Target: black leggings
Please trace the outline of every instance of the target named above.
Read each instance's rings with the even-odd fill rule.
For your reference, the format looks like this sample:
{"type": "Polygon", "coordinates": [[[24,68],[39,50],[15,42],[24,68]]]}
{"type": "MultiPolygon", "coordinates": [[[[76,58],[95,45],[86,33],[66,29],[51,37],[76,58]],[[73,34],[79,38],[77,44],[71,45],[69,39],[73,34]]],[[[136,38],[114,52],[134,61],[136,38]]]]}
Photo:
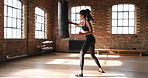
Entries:
{"type": "Polygon", "coordinates": [[[95,43],[95,39],[93,35],[86,35],[86,37],[85,35],[86,39],[81,49],[80,54],[80,69],[83,70],[84,62],[84,56],[85,54],[88,50],[89,48],[91,56],[94,60],[99,68],[101,68],[101,66],[99,62],[94,53],[95,43]]]}

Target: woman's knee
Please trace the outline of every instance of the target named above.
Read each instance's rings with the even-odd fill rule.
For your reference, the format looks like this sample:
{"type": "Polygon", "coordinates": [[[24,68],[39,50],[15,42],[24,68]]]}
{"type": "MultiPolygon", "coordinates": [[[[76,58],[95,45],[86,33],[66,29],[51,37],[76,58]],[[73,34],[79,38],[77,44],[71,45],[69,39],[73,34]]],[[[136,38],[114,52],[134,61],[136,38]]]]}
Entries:
{"type": "Polygon", "coordinates": [[[93,54],[91,54],[91,57],[94,59],[97,57],[93,54]]]}
{"type": "Polygon", "coordinates": [[[80,52],[80,56],[84,56],[85,54],[85,53],[82,49],[80,52]]]}

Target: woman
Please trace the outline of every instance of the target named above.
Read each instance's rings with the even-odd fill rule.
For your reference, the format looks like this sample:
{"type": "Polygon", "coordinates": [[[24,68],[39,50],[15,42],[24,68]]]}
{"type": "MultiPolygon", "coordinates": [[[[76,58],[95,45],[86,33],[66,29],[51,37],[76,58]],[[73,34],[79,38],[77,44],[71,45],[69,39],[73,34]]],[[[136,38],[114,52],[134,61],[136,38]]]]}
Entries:
{"type": "Polygon", "coordinates": [[[94,53],[95,39],[93,35],[92,36],[93,32],[92,27],[90,21],[94,20],[93,19],[91,15],[90,14],[90,10],[88,9],[84,10],[81,10],[80,13],[80,18],[82,21],[82,22],[78,24],[76,23],[70,22],[68,23],[73,24],[77,26],[82,26],[82,28],[84,31],[84,33],[80,32],[79,31],[79,35],[85,35],[86,39],[81,49],[80,54],[80,69],[81,69],[79,74],[74,75],[78,77],[83,77],[83,72],[84,60],[84,56],[85,54],[88,50],[89,48],[91,56],[95,61],[98,67],[99,67],[98,70],[100,72],[104,73],[103,69],[102,69],[100,64],[94,53]]]}

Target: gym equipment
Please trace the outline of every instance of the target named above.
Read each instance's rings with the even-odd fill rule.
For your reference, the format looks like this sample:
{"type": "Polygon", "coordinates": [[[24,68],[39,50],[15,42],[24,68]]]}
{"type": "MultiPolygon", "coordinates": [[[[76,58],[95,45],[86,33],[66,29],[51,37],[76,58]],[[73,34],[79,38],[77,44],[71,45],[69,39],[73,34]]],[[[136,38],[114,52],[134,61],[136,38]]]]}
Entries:
{"type": "Polygon", "coordinates": [[[68,1],[63,0],[59,0],[61,1],[58,1],[58,26],[60,38],[66,39],[64,38],[69,38],[69,34],[68,25],[69,24],[68,17],[68,1]]]}

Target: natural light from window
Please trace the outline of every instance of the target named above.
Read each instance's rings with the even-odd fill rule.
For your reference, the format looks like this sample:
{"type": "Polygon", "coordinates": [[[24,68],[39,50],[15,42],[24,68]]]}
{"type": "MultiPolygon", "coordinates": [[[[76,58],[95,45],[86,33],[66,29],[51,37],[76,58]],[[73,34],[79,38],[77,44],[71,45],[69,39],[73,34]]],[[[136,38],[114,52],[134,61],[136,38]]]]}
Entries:
{"type": "Polygon", "coordinates": [[[46,37],[45,30],[46,32],[45,18],[45,14],[44,10],[40,9],[42,8],[36,7],[35,10],[35,38],[41,39],[45,39],[46,37]]]}
{"type": "MultiPolygon", "coordinates": [[[[79,12],[82,10],[86,10],[87,9],[91,10],[91,7],[89,6],[75,6],[77,7],[72,7],[71,10],[71,19],[70,20],[75,23],[80,23],[81,22],[79,12]]],[[[71,25],[70,28],[70,33],[73,34],[78,34],[80,32],[85,32],[80,28],[82,27],[76,27],[75,25],[71,25]]]]}
{"type": "Polygon", "coordinates": [[[136,26],[135,22],[136,24],[135,11],[135,5],[129,4],[121,4],[117,5],[113,5],[112,8],[112,34],[135,34],[135,24],[136,26]]]}
{"type": "Polygon", "coordinates": [[[9,0],[4,0],[4,38],[7,39],[11,39],[9,38],[13,39],[17,39],[15,38],[20,39],[22,38],[22,2],[19,0],[11,0],[7,1],[9,0]]]}

